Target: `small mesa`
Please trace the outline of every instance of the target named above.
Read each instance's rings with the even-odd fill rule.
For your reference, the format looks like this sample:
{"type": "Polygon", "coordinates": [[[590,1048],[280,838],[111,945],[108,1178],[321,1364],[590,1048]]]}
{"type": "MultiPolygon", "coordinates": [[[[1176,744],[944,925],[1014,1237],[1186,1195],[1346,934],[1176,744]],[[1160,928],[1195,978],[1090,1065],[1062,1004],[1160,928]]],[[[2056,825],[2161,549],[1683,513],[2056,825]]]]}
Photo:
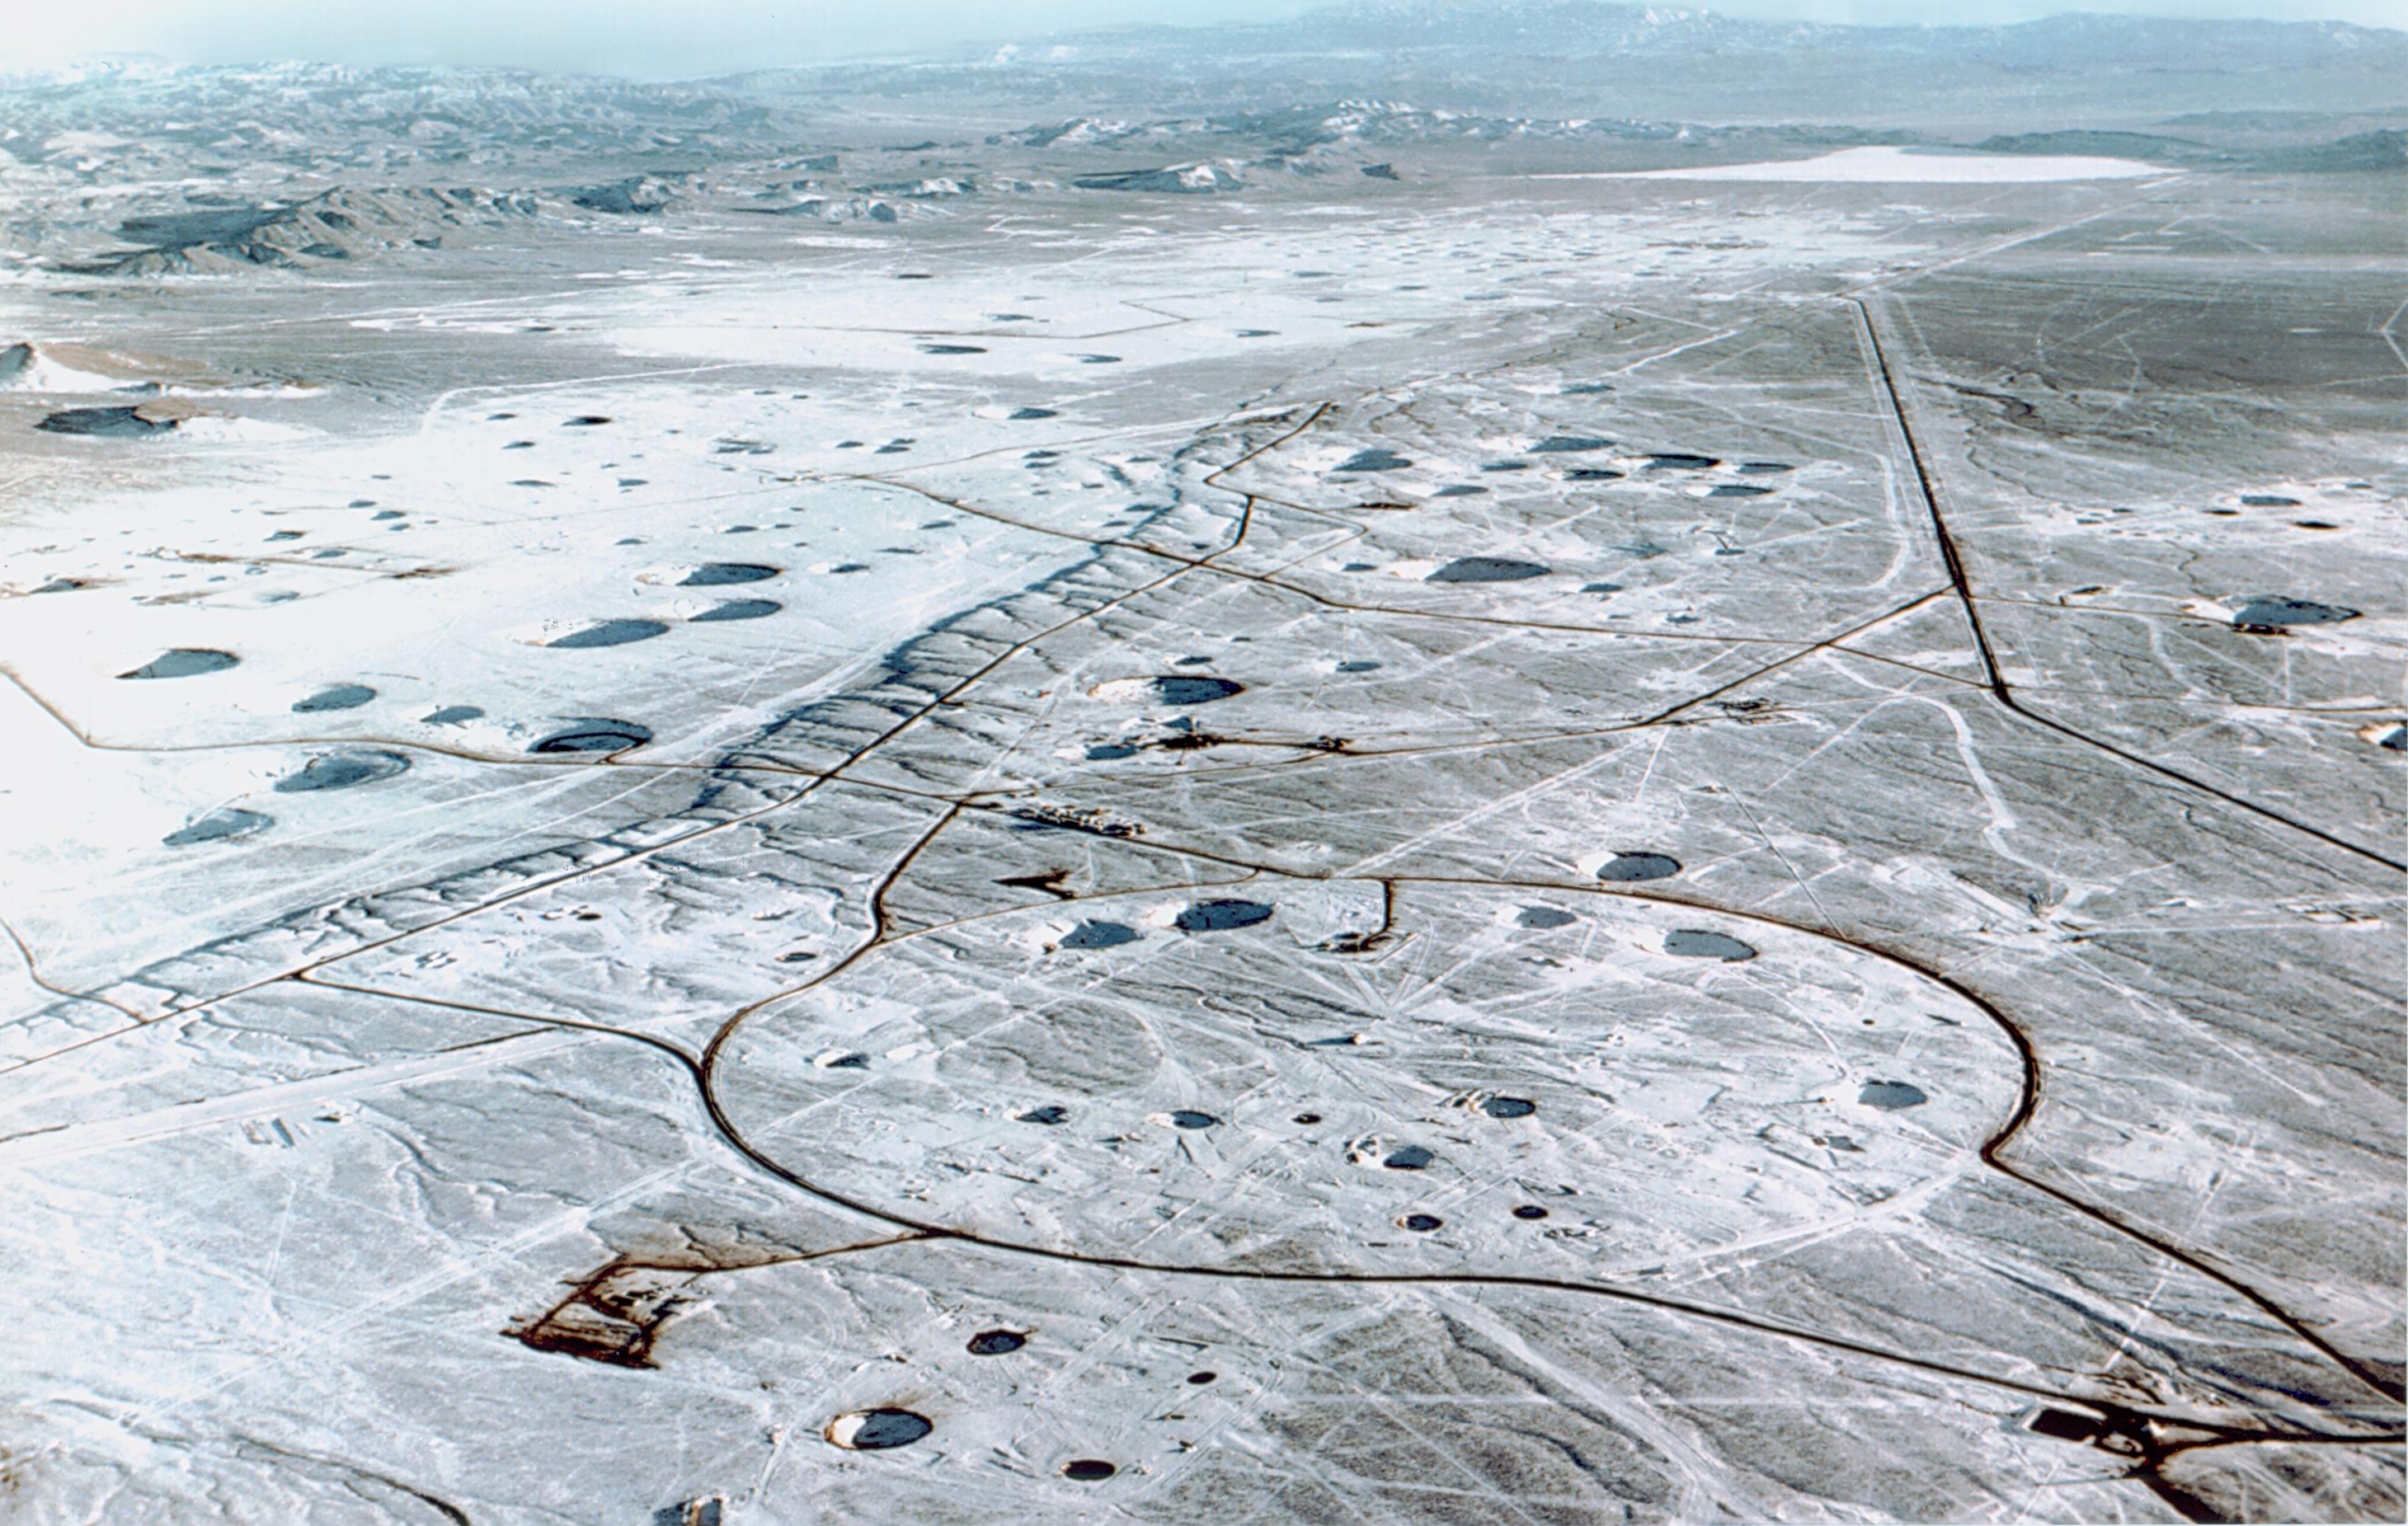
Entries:
{"type": "Polygon", "coordinates": [[[421,718],[421,723],[436,725],[462,725],[483,717],[486,713],[481,707],[465,705],[455,705],[441,707],[421,718]]]}
{"type": "Polygon", "coordinates": [[[2239,501],[2243,506],[2252,507],[2295,507],[2300,506],[2300,501],[2287,496],[2269,494],[2243,494],[2239,501]]]}
{"type": "Polygon", "coordinates": [[[597,427],[610,423],[612,420],[608,416],[586,414],[573,417],[565,421],[562,427],[581,428],[597,427]]]}
{"type": "Polygon", "coordinates": [[[1059,943],[1058,947],[1067,949],[1088,950],[1113,948],[1139,940],[1140,935],[1135,929],[1119,922],[1089,920],[1082,922],[1059,943]]]}
{"type": "Polygon", "coordinates": [[[352,788],[400,775],[409,768],[408,759],[400,753],[378,750],[323,754],[310,759],[299,772],[277,780],[272,789],[280,793],[317,792],[352,788]]]}
{"type": "Polygon", "coordinates": [[[116,675],[119,679],[166,679],[199,676],[222,671],[236,666],[238,658],[219,649],[172,649],[139,667],[116,675]]]}
{"type": "Polygon", "coordinates": [[[1227,930],[1259,924],[1269,920],[1274,913],[1271,906],[1240,899],[1224,899],[1202,901],[1183,909],[1174,918],[1173,925],[1181,932],[1197,933],[1227,930]]]}
{"type": "Polygon", "coordinates": [[[139,406],[73,408],[52,413],[32,426],[38,431],[64,435],[115,438],[136,438],[152,436],[174,430],[179,425],[176,419],[155,419],[146,416],[139,406]]]}
{"type": "Polygon", "coordinates": [[[993,1329],[975,1333],[967,1344],[966,1348],[971,1355],[985,1356],[1007,1354],[1022,1349],[1027,1342],[1025,1333],[1003,1329],[993,1329]]]}
{"type": "Polygon", "coordinates": [[[1863,1084],[1856,1098],[1859,1104],[1885,1110],[1899,1110],[1919,1105],[1928,1101],[1927,1094],[1918,1088],[1905,1082],[1876,1080],[1863,1084]]]}
{"type": "Polygon", "coordinates": [[[1595,877],[1600,881],[1613,883],[1643,882],[1667,878],[1680,873],[1682,866],[1678,861],[1667,855],[1652,852],[1620,852],[1598,868],[1595,877]]]}
{"type": "Polygon", "coordinates": [[[1524,928],[1541,930],[1554,929],[1570,925],[1578,920],[1572,913],[1555,907],[1541,906],[1522,907],[1516,920],[1518,925],[1524,928]]]}
{"type": "Polygon", "coordinates": [[[922,353],[939,356],[955,356],[986,353],[985,349],[982,347],[953,344],[924,344],[918,347],[922,353]]]}
{"type": "Polygon", "coordinates": [[[1650,468],[1674,470],[1708,470],[1720,464],[1719,459],[1694,454],[1675,452],[1651,454],[1648,463],[1650,468]]]}
{"type": "Polygon", "coordinates": [[[161,839],[165,847],[182,847],[215,841],[226,841],[251,835],[273,824],[271,818],[260,813],[225,806],[194,819],[183,827],[161,839]]]}
{"type": "Polygon", "coordinates": [[[1359,451],[1332,469],[1334,473],[1364,473],[1404,469],[1412,465],[1412,460],[1382,448],[1370,448],[1359,451]]]}
{"type": "Polygon", "coordinates": [[[1173,1127],[1186,1131],[1199,1130],[1215,1126],[1220,1120],[1213,1115],[1195,1110],[1176,1110],[1168,1115],[1168,1120],[1173,1127]]]}
{"type": "Polygon", "coordinates": [[[1402,1217],[1398,1221],[1401,1227],[1415,1233],[1430,1233],[1441,1227],[1444,1219],[1437,1216],[1425,1213],[1413,1213],[1402,1217]]]}
{"type": "Polygon", "coordinates": [[[1708,496],[1714,498],[1743,498],[1766,495],[1773,490],[1756,485],[1734,483],[1724,483],[1713,486],[1709,491],[1708,496]]]}
{"type": "Polygon", "coordinates": [[[1424,1147],[1408,1145],[1391,1151],[1382,1160],[1382,1164],[1388,1169],[1413,1171],[1426,1168],[1435,1158],[1434,1153],[1424,1147]]]}
{"type": "Polygon", "coordinates": [[[553,754],[610,753],[639,746],[652,741],[652,734],[648,728],[635,722],[603,718],[587,718],[571,720],[567,725],[544,736],[530,747],[529,753],[541,755],[553,754]]]}
{"type": "Polygon", "coordinates": [[[1014,1116],[1016,1121],[1049,1126],[1060,1125],[1067,1122],[1069,1116],[1067,1108],[1056,1105],[1047,1105],[1028,1109],[1014,1116]]]}
{"type": "Polygon", "coordinates": [[[1771,462],[1747,462],[1740,464],[1736,469],[1741,475],[1767,475],[1787,473],[1795,468],[1786,464],[1771,462]]]}
{"type": "Polygon", "coordinates": [[[1208,1370],[1200,1370],[1189,1374],[1186,1378],[1186,1382],[1192,1385],[1200,1386],[1211,1384],[1217,1380],[1217,1373],[1208,1370]]]}
{"type": "Polygon", "coordinates": [[[1476,556],[1453,560],[1427,575],[1424,581],[1438,583],[1487,583],[1526,580],[1547,575],[1552,570],[1543,564],[1509,558],[1476,556]]]}
{"type": "Polygon", "coordinates": [[[1490,491],[1484,487],[1469,484],[1453,484],[1438,490],[1434,496],[1443,498],[1486,495],[1490,491]]]}
{"type": "Polygon", "coordinates": [[[1542,1206],[1526,1204],[1515,1206],[1512,1211],[1514,1218],[1525,1220],[1537,1220],[1546,1219],[1549,1215],[1548,1210],[1542,1206]]]}
{"type": "Polygon", "coordinates": [[[909,1445],[928,1435],[934,1428],[930,1421],[915,1412],[899,1408],[883,1407],[844,1414],[830,1422],[823,1433],[828,1441],[845,1449],[861,1450],[887,1449],[909,1445]]]}
{"type": "Polygon", "coordinates": [[[1665,953],[1684,957],[1708,958],[1733,963],[1746,961],[1756,957],[1757,950],[1746,943],[1720,933],[1702,929],[1677,929],[1667,934],[1664,943],[1665,953]]]}
{"type": "Polygon", "coordinates": [[[1537,1104],[1529,1099],[1498,1095],[1484,1100],[1480,1104],[1481,1111],[1490,1118],[1503,1120],[1530,1117],[1538,1110],[1537,1104]]]}
{"type": "Polygon", "coordinates": [[[1075,1481],[1089,1482],[1109,1479],[1119,1471],[1112,1462],[1095,1459],[1078,1459],[1064,1463],[1060,1470],[1062,1476],[1075,1481]]]}
{"type": "Polygon", "coordinates": [[[1025,406],[1015,409],[1008,418],[1014,421],[1032,421],[1058,417],[1058,410],[1031,406],[1025,406]]]}
{"type": "Polygon", "coordinates": [[[376,697],[376,691],[366,686],[356,684],[339,684],[327,687],[293,704],[290,710],[294,713],[311,713],[350,709],[365,706],[376,697]]]}
{"type": "Polygon", "coordinates": [[[1531,453],[1583,453],[1610,449],[1613,442],[1600,437],[1558,435],[1547,437],[1529,447],[1531,453]]]}

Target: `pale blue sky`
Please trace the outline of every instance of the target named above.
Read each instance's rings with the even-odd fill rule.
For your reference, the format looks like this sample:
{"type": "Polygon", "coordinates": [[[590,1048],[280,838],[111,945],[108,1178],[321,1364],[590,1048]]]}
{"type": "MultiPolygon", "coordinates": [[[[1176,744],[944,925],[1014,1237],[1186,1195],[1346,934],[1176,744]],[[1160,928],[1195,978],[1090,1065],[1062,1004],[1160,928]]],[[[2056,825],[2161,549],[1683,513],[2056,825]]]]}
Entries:
{"type": "MultiPolygon", "coordinates": [[[[1183,23],[1277,18],[1312,8],[1320,0],[19,0],[0,43],[0,67],[46,63],[92,52],[141,53],[189,62],[244,62],[270,58],[306,58],[338,62],[498,64],[666,77],[905,52],[937,44],[999,41],[1038,33],[1142,21],[1183,23]]],[[[2401,25],[2401,0],[1732,0],[1696,7],[1742,15],[1888,23],[2005,21],[2071,9],[2351,21],[2372,25],[2401,25]]]]}

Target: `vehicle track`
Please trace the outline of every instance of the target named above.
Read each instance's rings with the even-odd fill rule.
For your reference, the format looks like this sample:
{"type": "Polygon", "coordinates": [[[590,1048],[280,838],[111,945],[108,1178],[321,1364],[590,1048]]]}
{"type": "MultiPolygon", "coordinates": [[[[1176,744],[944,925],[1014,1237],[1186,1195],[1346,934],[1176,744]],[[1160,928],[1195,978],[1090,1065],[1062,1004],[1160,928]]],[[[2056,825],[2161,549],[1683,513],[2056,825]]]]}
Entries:
{"type": "Polygon", "coordinates": [[[2021,705],[2005,677],[1983,620],[1960,552],[1944,517],[1925,454],[1916,438],[1870,306],[1861,296],[1842,296],[1854,310],[1882,382],[1890,412],[1911,461],[1950,580],[1969,623],[1992,697],[2011,715],[2245,811],[2397,872],[2408,873],[2408,863],[2360,845],[2316,825],[2262,805],[2101,739],[2021,705]]]}

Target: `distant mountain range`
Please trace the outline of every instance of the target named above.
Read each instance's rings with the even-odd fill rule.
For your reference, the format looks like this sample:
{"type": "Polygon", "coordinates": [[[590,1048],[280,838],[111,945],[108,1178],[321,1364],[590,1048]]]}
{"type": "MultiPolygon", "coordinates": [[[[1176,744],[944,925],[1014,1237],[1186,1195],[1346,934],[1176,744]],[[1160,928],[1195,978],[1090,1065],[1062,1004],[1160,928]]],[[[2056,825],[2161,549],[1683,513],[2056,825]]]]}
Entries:
{"type": "Polygon", "coordinates": [[[1349,0],[1308,13],[1288,26],[1296,36],[1329,45],[1401,51],[1431,48],[1500,50],[1566,58],[1679,56],[1845,50],[1861,57],[1925,57],[2017,68],[2286,69],[2341,63],[2408,63],[2408,33],[2326,21],[2178,19],[2077,12],[2003,26],[1874,26],[1757,21],[1715,13],[1587,0],[1349,0]]]}
{"type": "Polygon", "coordinates": [[[2341,23],[2068,14],[2013,25],[1914,27],[1782,22],[1596,0],[1347,0],[1279,22],[1195,27],[1147,26],[1034,37],[999,49],[989,43],[915,61],[761,71],[723,81],[752,93],[1004,94],[1086,108],[1141,104],[1207,109],[1269,105],[1276,99],[1399,98],[1465,109],[1710,121],[1847,120],[1884,125],[1934,121],[1935,108],[1992,130],[2049,130],[2115,112],[2122,126],[2188,111],[2299,108],[2358,111],[2408,107],[2408,33],[2341,23]]]}

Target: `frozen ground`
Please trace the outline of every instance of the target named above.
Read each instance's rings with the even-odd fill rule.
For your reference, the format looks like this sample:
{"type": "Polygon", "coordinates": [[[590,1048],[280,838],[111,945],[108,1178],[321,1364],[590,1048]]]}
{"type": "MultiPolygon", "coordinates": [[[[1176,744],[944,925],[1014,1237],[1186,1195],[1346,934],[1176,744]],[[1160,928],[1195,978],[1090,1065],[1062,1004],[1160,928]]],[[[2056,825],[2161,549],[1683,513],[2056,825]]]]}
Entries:
{"type": "Polygon", "coordinates": [[[1316,178],[1243,164],[1201,195],[1073,181],[1226,153],[986,141],[996,123],[860,117],[812,129],[844,164],[815,214],[757,215],[778,166],[745,158],[626,214],[544,192],[532,211],[323,254],[93,273],[62,157],[21,154],[0,384],[6,1022],[0,1025],[0,1276],[16,1309],[0,1497],[23,1520],[2392,1520],[2401,1512],[2403,463],[2398,176],[2184,169],[2042,184],[1557,178],[1574,150],[1383,143],[1316,178]],[[968,177],[981,191],[891,196],[874,187],[968,177]]]}

